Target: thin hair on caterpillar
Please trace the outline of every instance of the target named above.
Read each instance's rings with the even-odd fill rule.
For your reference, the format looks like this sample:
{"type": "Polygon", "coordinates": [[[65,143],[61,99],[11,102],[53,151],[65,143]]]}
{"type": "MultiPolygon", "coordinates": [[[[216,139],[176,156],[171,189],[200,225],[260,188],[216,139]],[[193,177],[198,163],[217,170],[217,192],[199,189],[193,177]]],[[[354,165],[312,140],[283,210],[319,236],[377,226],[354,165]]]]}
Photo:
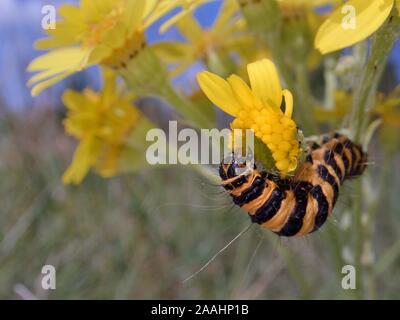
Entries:
{"type": "Polygon", "coordinates": [[[310,142],[305,161],[292,177],[282,178],[270,172],[258,170],[256,166],[251,170],[238,174],[237,169],[243,169],[245,164],[237,162],[233,156],[230,162],[223,161],[220,166],[219,172],[224,189],[230,194],[235,204],[247,211],[252,221],[268,229],[281,236],[289,237],[296,236],[303,236],[321,228],[331,214],[338,198],[340,188],[347,179],[354,178],[362,174],[366,167],[367,156],[360,146],[354,143],[344,135],[336,133],[331,136],[323,136],[320,143],[310,142]]]}
{"type": "Polygon", "coordinates": [[[241,288],[244,284],[249,273],[251,268],[251,266],[255,260],[255,259],[260,248],[265,238],[265,233],[261,233],[260,239],[255,247],[251,256],[243,274],[239,285],[238,288],[241,288]]]}
{"type": "Polygon", "coordinates": [[[253,225],[251,224],[250,224],[238,234],[221,249],[215,254],[199,269],[183,280],[183,284],[189,281],[195,277],[203,271],[217,258],[234,243],[245,234],[250,230],[253,225]]]}
{"type": "Polygon", "coordinates": [[[205,211],[215,211],[227,208],[228,207],[235,207],[230,204],[222,205],[218,206],[204,205],[196,205],[185,203],[172,202],[170,203],[166,203],[158,206],[153,210],[156,212],[162,209],[162,208],[174,206],[177,207],[183,207],[194,208],[205,211]]]}

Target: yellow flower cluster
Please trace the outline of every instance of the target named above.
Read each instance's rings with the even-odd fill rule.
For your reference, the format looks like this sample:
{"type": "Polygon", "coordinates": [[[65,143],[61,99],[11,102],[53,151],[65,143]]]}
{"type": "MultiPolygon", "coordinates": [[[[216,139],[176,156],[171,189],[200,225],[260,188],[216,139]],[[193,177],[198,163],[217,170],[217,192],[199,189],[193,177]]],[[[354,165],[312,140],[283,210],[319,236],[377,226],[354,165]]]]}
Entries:
{"type": "Polygon", "coordinates": [[[239,113],[237,118],[231,124],[232,129],[237,129],[250,128],[254,130],[255,136],[262,140],[268,147],[271,151],[276,162],[277,169],[284,173],[292,171],[297,167],[297,160],[300,152],[299,143],[296,137],[297,133],[297,128],[295,122],[289,117],[284,114],[280,114],[267,108],[263,108],[260,110],[244,110],[239,113]]]}
{"type": "Polygon", "coordinates": [[[41,91],[75,73],[95,64],[111,64],[112,66],[126,63],[126,56],[133,58],[140,50],[144,41],[144,30],[155,21],[152,14],[157,16],[156,1],[152,0],[104,0],[100,1],[82,0],[80,6],[64,5],[60,7],[59,14],[63,19],[57,22],[57,29],[46,30],[49,36],[36,42],[36,48],[41,49],[52,49],[50,51],[32,61],[28,67],[28,71],[37,73],[29,80],[28,85],[33,86],[32,95],[38,95],[41,91]]]}
{"type": "Polygon", "coordinates": [[[107,177],[115,175],[118,170],[118,162],[121,153],[127,142],[128,137],[137,125],[141,116],[139,111],[131,105],[134,96],[128,93],[119,91],[116,85],[116,80],[114,74],[110,72],[105,72],[105,88],[100,92],[94,92],[93,90],[87,89],[81,93],[71,90],[67,90],[63,96],[63,101],[68,110],[67,117],[64,122],[65,131],[79,140],[79,144],[74,156],[73,162],[63,176],[63,182],[66,184],[74,183],[79,184],[93,166],[102,176],[107,177]]]}
{"type": "Polygon", "coordinates": [[[292,119],[293,107],[293,98],[289,90],[282,90],[276,67],[270,60],[264,59],[248,65],[248,72],[251,84],[251,88],[239,77],[235,75],[230,76],[227,81],[216,75],[206,71],[202,72],[197,76],[201,88],[210,100],[223,110],[235,118],[231,125],[232,129],[253,129],[257,137],[271,150],[275,163],[276,168],[284,175],[295,170],[301,151],[297,137],[297,126],[292,119]]]}

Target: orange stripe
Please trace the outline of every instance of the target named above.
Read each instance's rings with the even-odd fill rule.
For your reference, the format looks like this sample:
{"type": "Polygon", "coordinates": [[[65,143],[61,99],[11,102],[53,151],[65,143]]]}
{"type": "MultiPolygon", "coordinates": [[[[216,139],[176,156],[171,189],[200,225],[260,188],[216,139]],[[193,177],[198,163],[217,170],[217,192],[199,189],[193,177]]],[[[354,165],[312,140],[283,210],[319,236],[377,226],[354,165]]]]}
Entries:
{"type": "Polygon", "coordinates": [[[247,177],[248,181],[238,188],[234,188],[236,189],[230,191],[231,194],[235,196],[240,196],[242,192],[248,190],[246,189],[250,188],[256,178],[260,176],[260,175],[257,170],[254,172],[253,172],[251,177],[249,176],[247,177]]]}
{"type": "Polygon", "coordinates": [[[296,203],[293,191],[287,191],[286,194],[286,198],[282,201],[281,206],[277,213],[270,220],[263,224],[262,225],[262,226],[275,232],[277,232],[281,230],[284,226],[289,218],[290,214],[293,210],[295,206],[296,203]]]}
{"type": "Polygon", "coordinates": [[[254,215],[259,208],[268,200],[273,190],[277,187],[275,183],[271,181],[268,181],[268,185],[264,190],[262,194],[256,199],[244,205],[243,208],[248,211],[251,215],[254,215]]]}
{"type": "Polygon", "coordinates": [[[318,204],[316,200],[309,194],[307,203],[306,214],[303,220],[303,225],[301,229],[296,235],[297,236],[301,236],[305,235],[309,233],[314,229],[315,221],[315,217],[317,213],[318,209],[318,204]]]}

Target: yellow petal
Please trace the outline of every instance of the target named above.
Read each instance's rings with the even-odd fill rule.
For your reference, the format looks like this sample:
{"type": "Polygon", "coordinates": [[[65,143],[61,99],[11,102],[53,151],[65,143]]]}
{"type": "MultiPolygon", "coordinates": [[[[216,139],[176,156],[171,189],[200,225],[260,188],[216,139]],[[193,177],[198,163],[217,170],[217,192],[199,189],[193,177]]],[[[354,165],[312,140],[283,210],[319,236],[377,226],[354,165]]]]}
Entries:
{"type": "Polygon", "coordinates": [[[70,71],[72,72],[66,72],[42,82],[34,86],[31,91],[31,95],[34,97],[35,97],[41,93],[44,90],[49,87],[66,78],[74,73],[74,71],[70,71]]]}
{"type": "Polygon", "coordinates": [[[142,22],[143,17],[145,13],[146,7],[146,1],[140,0],[128,0],[127,6],[124,12],[124,23],[127,28],[128,32],[129,35],[140,27],[142,22]]]}
{"type": "Polygon", "coordinates": [[[204,35],[204,33],[200,25],[197,21],[192,15],[188,14],[187,15],[183,15],[179,20],[178,18],[177,25],[178,29],[183,36],[190,42],[193,43],[197,43],[201,40],[204,35]]]}
{"type": "Polygon", "coordinates": [[[282,99],[282,90],[277,70],[275,66],[271,60],[267,59],[263,59],[248,65],[248,72],[251,84],[252,89],[254,93],[264,104],[269,106],[275,108],[279,109],[281,105],[282,99]]]}
{"type": "Polygon", "coordinates": [[[62,101],[65,107],[70,111],[80,110],[80,108],[84,107],[87,103],[85,96],[79,92],[70,89],[66,89],[63,93],[62,97],[62,101]]]}
{"type": "Polygon", "coordinates": [[[87,63],[91,50],[83,50],[79,48],[67,48],[65,49],[60,49],[52,51],[33,60],[26,70],[31,71],[41,71],[30,79],[27,84],[30,86],[37,82],[44,80],[46,80],[36,85],[32,90],[32,95],[34,96],[38,95],[41,91],[74,73],[81,70],[88,65],[87,63]]]}
{"type": "Polygon", "coordinates": [[[292,93],[288,90],[287,91],[286,89],[282,91],[282,93],[285,99],[285,115],[290,118],[292,117],[293,113],[293,97],[292,93]]]}
{"type": "Polygon", "coordinates": [[[175,24],[181,19],[190,14],[190,12],[191,11],[183,10],[171,18],[161,25],[160,30],[161,34],[165,32],[171,27],[175,24]]]}
{"type": "Polygon", "coordinates": [[[81,183],[94,163],[98,155],[99,147],[93,140],[94,139],[90,139],[80,143],[77,148],[74,154],[73,160],[71,164],[64,174],[62,180],[64,184],[77,184],[81,183]]]}
{"type": "Polygon", "coordinates": [[[61,64],[65,70],[74,68],[75,69],[80,69],[84,68],[88,60],[91,51],[78,48],[64,48],[62,49],[54,50],[39,57],[32,61],[27,68],[27,71],[37,71],[60,68],[61,64]]]}
{"type": "MultiPolygon", "coordinates": [[[[158,42],[152,45],[151,46],[152,51],[156,52],[156,53],[161,59],[167,63],[182,63],[185,58],[189,56],[193,51],[192,46],[185,43],[172,42],[168,41],[161,41],[163,42],[158,42]]],[[[193,60],[189,62],[193,63],[193,60]]]]}
{"type": "Polygon", "coordinates": [[[223,5],[214,24],[213,29],[216,30],[221,30],[229,25],[230,20],[234,17],[235,13],[239,10],[239,7],[237,1],[233,1],[229,0],[228,1],[224,1],[223,5]]]}
{"type": "Polygon", "coordinates": [[[365,39],[379,29],[388,17],[394,4],[394,0],[375,0],[371,1],[361,0],[350,0],[336,10],[332,14],[322,25],[318,31],[315,41],[315,47],[323,54],[329,53],[352,45],[365,39]],[[348,8],[354,8],[355,20],[351,20],[351,13],[348,8]]]}
{"type": "Polygon", "coordinates": [[[202,71],[197,76],[198,82],[202,90],[211,101],[225,112],[233,116],[237,116],[241,109],[240,105],[236,99],[231,87],[227,81],[216,75],[206,71],[202,71]]]}
{"type": "Polygon", "coordinates": [[[149,14],[149,15],[146,20],[145,25],[148,26],[152,25],[155,22],[174,8],[178,6],[180,1],[179,0],[159,1],[153,0],[149,0],[147,6],[146,5],[146,10],[149,14]]]}
{"type": "Polygon", "coordinates": [[[253,107],[253,95],[251,90],[247,84],[239,77],[236,75],[231,75],[228,79],[228,81],[231,86],[235,96],[237,100],[240,104],[249,108],[253,107]]]}
{"type": "Polygon", "coordinates": [[[76,44],[76,40],[74,39],[69,39],[66,37],[55,37],[51,38],[46,38],[37,40],[34,45],[34,48],[40,50],[49,49],[59,47],[72,45],[76,44]]]}

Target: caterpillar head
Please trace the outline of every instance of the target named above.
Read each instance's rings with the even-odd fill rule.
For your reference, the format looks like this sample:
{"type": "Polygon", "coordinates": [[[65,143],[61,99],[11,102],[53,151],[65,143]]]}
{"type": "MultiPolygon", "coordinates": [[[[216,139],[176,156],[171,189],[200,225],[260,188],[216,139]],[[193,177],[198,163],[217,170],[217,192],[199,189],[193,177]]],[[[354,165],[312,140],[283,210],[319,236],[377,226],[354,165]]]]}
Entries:
{"type": "Polygon", "coordinates": [[[247,158],[243,157],[235,157],[234,153],[229,157],[225,158],[220,164],[219,173],[220,176],[223,181],[234,178],[241,175],[247,176],[251,174],[256,167],[254,163],[247,158]]]}

